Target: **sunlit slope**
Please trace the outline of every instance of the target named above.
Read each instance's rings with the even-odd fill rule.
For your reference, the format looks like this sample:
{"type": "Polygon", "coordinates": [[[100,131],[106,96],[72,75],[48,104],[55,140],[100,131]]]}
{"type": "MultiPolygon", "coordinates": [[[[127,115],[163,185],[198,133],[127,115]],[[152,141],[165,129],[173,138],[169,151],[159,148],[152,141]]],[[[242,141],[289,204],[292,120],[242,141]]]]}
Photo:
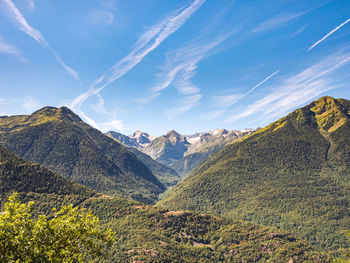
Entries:
{"type": "Polygon", "coordinates": [[[292,232],[314,244],[324,249],[334,249],[346,244],[342,235],[344,230],[348,229],[350,221],[349,201],[350,193],[349,181],[350,177],[350,124],[349,119],[350,102],[346,100],[324,97],[308,105],[271,124],[237,143],[228,145],[212,156],[183,182],[169,191],[159,204],[174,209],[186,209],[222,215],[231,218],[249,220],[263,224],[282,228],[292,232]]]}
{"type": "Polygon", "coordinates": [[[6,117],[0,117],[0,139],[4,146],[16,154],[28,160],[39,163],[52,170],[72,180],[101,192],[118,195],[150,203],[156,200],[159,193],[163,192],[165,188],[145,165],[122,145],[116,141],[104,135],[84,122],[75,114],[66,107],[58,108],[46,107],[30,115],[6,117]]]}
{"type": "Polygon", "coordinates": [[[240,221],[226,220],[211,216],[179,211],[170,211],[163,209],[159,209],[133,201],[100,194],[64,178],[40,165],[19,158],[0,146],[0,171],[1,193],[4,198],[14,191],[18,191],[22,200],[35,202],[35,214],[52,213],[52,208],[59,208],[64,204],[72,204],[87,208],[101,219],[101,223],[116,231],[116,242],[111,250],[109,257],[101,262],[132,262],[137,260],[145,262],[223,262],[262,261],[271,260],[275,262],[286,262],[290,259],[317,262],[328,262],[327,257],[316,251],[308,244],[295,238],[290,234],[240,221]]]}

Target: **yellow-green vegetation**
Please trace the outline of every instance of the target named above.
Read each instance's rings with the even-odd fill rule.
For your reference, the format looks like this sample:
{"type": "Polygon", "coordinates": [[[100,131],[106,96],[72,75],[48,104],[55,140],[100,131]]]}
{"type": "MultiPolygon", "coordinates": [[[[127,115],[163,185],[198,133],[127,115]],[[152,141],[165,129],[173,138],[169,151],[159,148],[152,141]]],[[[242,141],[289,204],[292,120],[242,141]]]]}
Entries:
{"type": "Polygon", "coordinates": [[[50,218],[44,215],[33,216],[34,203],[30,202],[26,204],[21,203],[16,194],[12,194],[4,205],[4,209],[0,214],[0,261],[3,262],[64,262],[92,262],[107,257],[107,252],[114,241],[114,233],[107,229],[102,229],[99,223],[99,219],[89,212],[69,206],[64,206],[50,218]]]}
{"type": "Polygon", "coordinates": [[[321,249],[327,251],[340,249],[349,246],[343,234],[349,227],[350,223],[350,154],[350,101],[324,97],[294,112],[236,143],[227,145],[221,150],[213,155],[185,180],[165,193],[164,200],[159,201],[159,205],[172,209],[179,209],[209,213],[236,219],[246,220],[261,224],[275,227],[289,231],[321,249]]]}
{"type": "Polygon", "coordinates": [[[106,194],[117,195],[149,203],[154,203],[165,188],[148,168],[138,158],[119,143],[103,134],[85,123],[76,115],[66,107],[58,108],[46,107],[29,116],[0,117],[0,140],[4,146],[19,156],[42,165],[74,181],[106,194]]]}
{"type": "Polygon", "coordinates": [[[275,229],[264,227],[241,221],[224,219],[212,216],[182,211],[171,211],[164,209],[159,209],[139,203],[132,203],[114,199],[91,198],[85,201],[82,205],[91,209],[97,214],[106,225],[116,232],[116,241],[113,247],[113,256],[106,262],[209,262],[313,262],[329,262],[327,255],[315,251],[311,246],[287,233],[275,229]]]}
{"type": "MultiPolygon", "coordinates": [[[[115,232],[115,241],[109,251],[108,257],[99,261],[102,262],[228,262],[329,262],[327,255],[318,252],[305,242],[297,239],[290,234],[272,228],[264,227],[241,221],[218,218],[218,217],[182,211],[172,211],[157,208],[137,202],[100,194],[65,179],[39,165],[24,161],[6,150],[0,147],[0,175],[3,196],[7,196],[13,191],[19,192],[19,197],[27,202],[34,201],[34,217],[30,220],[39,232],[28,231],[37,237],[36,233],[45,233],[47,227],[54,234],[57,225],[48,223],[55,215],[52,208],[59,210],[62,205],[72,204],[81,208],[85,208],[99,218],[103,228],[108,228],[115,232]],[[45,223],[37,223],[41,217],[45,223]]],[[[51,244],[50,238],[46,243],[42,235],[38,241],[43,252],[52,251],[44,244],[51,244]]],[[[16,242],[11,236],[0,240],[4,245],[16,242]]],[[[79,212],[69,206],[63,211],[79,212]]],[[[47,262],[40,257],[31,262],[47,262]]],[[[57,254],[61,251],[54,246],[62,243],[52,244],[57,254]]],[[[22,229],[15,227],[11,233],[16,233],[22,229]]],[[[64,236],[64,238],[75,238],[73,234],[64,236]]],[[[28,206],[21,204],[24,209],[28,206]]],[[[60,213],[55,217],[61,217],[60,213]]],[[[24,254],[30,256],[30,252],[24,254]]]]}
{"type": "Polygon", "coordinates": [[[0,117],[0,125],[2,128],[1,132],[9,131],[16,132],[20,131],[31,126],[35,126],[43,124],[49,122],[63,122],[67,117],[72,120],[79,122],[81,120],[76,118],[73,113],[68,110],[64,107],[57,109],[50,107],[45,107],[45,108],[34,113],[30,116],[26,115],[11,116],[11,118],[6,117],[0,117]]]}

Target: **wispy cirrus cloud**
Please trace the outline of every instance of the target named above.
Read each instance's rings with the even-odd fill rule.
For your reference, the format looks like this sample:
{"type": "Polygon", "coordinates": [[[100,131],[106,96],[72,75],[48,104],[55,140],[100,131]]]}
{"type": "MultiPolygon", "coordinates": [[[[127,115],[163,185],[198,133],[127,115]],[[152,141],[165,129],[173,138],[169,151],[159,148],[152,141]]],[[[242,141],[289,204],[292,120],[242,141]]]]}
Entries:
{"type": "Polygon", "coordinates": [[[274,88],[271,93],[251,104],[243,112],[234,115],[226,119],[227,122],[234,122],[240,119],[257,114],[265,116],[268,119],[280,116],[289,111],[307,102],[325,92],[337,87],[335,80],[331,78],[330,74],[350,63],[350,52],[343,52],[341,53],[335,54],[307,68],[298,74],[291,77],[286,78],[279,86],[274,88]]]}
{"type": "Polygon", "coordinates": [[[85,101],[92,96],[97,94],[111,83],[123,76],[143,60],[143,58],[155,49],[172,34],[176,32],[200,7],[204,4],[205,0],[195,0],[189,5],[184,8],[178,9],[173,12],[157,24],[153,26],[141,36],[134,46],[133,50],[127,55],[102,74],[100,78],[92,84],[89,90],[76,97],[72,102],[70,106],[78,111],[85,101]]]}
{"type": "Polygon", "coordinates": [[[192,108],[198,105],[202,97],[202,95],[200,94],[195,94],[193,95],[188,96],[181,98],[178,102],[179,106],[175,107],[170,109],[165,112],[165,115],[170,119],[182,114],[188,111],[192,108]]]}
{"type": "Polygon", "coordinates": [[[32,12],[35,8],[35,4],[33,0],[25,0],[28,10],[28,11],[32,12]]]}
{"type": "Polygon", "coordinates": [[[276,29],[281,27],[298,18],[307,13],[308,12],[300,12],[298,13],[286,13],[278,15],[259,24],[254,28],[250,31],[253,33],[259,33],[276,29]]]}
{"type": "Polygon", "coordinates": [[[29,24],[23,15],[11,0],[0,0],[0,6],[6,16],[13,22],[16,27],[35,40],[39,44],[43,47],[51,51],[55,58],[62,67],[72,76],[79,81],[79,77],[76,71],[75,71],[63,62],[61,58],[56,54],[54,50],[51,49],[48,43],[43,36],[40,31],[39,31],[30,25],[29,24]]]}
{"type": "Polygon", "coordinates": [[[14,46],[7,43],[3,41],[3,40],[0,36],[0,53],[2,53],[12,55],[17,57],[20,61],[28,63],[27,59],[24,58],[19,49],[14,46]]]}
{"type": "Polygon", "coordinates": [[[169,118],[172,118],[184,113],[194,107],[198,105],[201,98],[200,90],[191,80],[195,74],[199,63],[203,59],[212,54],[214,48],[218,46],[234,33],[237,31],[235,30],[231,30],[233,31],[220,34],[213,38],[203,37],[188,43],[181,47],[166,54],[166,61],[162,68],[161,73],[157,74],[157,84],[148,91],[148,95],[143,98],[136,100],[143,104],[147,104],[160,95],[162,91],[171,86],[175,87],[180,95],[184,95],[184,97],[175,101],[178,106],[165,111],[165,115],[169,118]]]}
{"type": "Polygon", "coordinates": [[[279,70],[278,70],[273,73],[267,77],[255,86],[243,94],[234,94],[223,96],[214,96],[213,98],[217,107],[221,109],[217,110],[205,114],[203,118],[209,119],[213,119],[218,117],[222,115],[227,112],[227,111],[230,107],[249,95],[250,94],[256,89],[262,85],[267,81],[273,77],[281,71],[279,70]]]}
{"type": "Polygon", "coordinates": [[[293,33],[290,37],[293,38],[300,34],[304,31],[309,27],[308,23],[307,25],[305,25],[301,27],[293,33]]]}
{"type": "Polygon", "coordinates": [[[112,119],[111,121],[105,122],[100,125],[100,129],[105,132],[113,130],[114,131],[125,132],[124,124],[123,120],[112,119]]]}
{"type": "Polygon", "coordinates": [[[103,9],[94,9],[90,11],[87,16],[87,23],[90,25],[98,25],[103,24],[108,25],[112,25],[115,19],[114,14],[110,12],[103,9]]]}
{"type": "Polygon", "coordinates": [[[188,44],[186,44],[182,47],[167,53],[166,60],[161,73],[157,77],[157,84],[149,90],[152,93],[158,93],[173,84],[180,94],[188,95],[199,92],[199,89],[189,80],[194,76],[197,65],[200,61],[209,55],[212,50],[226,40],[232,33],[227,33],[213,39],[205,39],[198,41],[194,41],[188,44]]]}
{"type": "Polygon", "coordinates": [[[348,23],[350,22],[350,19],[347,20],[332,30],[327,34],[319,40],[313,44],[313,45],[309,47],[307,51],[309,51],[316,47],[317,46],[333,34],[344,26],[348,23]]]}
{"type": "Polygon", "coordinates": [[[22,103],[22,107],[26,110],[29,111],[33,111],[39,109],[42,104],[36,99],[30,96],[25,96],[22,100],[21,98],[22,103]]]}
{"type": "Polygon", "coordinates": [[[39,31],[28,24],[28,23],[22,14],[11,0],[1,0],[1,4],[3,12],[4,12],[19,29],[31,37],[42,46],[44,47],[48,47],[48,44],[42,35],[39,31]]]}

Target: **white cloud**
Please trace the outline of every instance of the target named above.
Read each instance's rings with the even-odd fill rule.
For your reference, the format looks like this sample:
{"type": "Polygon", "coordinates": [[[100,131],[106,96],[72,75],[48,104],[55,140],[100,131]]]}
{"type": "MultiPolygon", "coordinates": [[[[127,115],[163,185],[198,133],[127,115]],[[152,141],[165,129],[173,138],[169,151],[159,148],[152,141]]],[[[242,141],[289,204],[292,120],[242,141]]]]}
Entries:
{"type": "Polygon", "coordinates": [[[215,103],[216,107],[226,109],[228,108],[241,99],[244,96],[241,94],[233,94],[231,95],[217,96],[213,96],[213,99],[215,103]]]}
{"type": "Polygon", "coordinates": [[[89,12],[87,18],[87,23],[91,25],[101,25],[99,24],[105,25],[109,25],[113,24],[115,18],[113,14],[113,13],[110,12],[103,9],[94,9],[89,12]]]}
{"type": "Polygon", "coordinates": [[[186,112],[195,106],[197,106],[202,96],[201,94],[196,94],[194,95],[186,96],[178,101],[179,106],[176,107],[168,110],[165,113],[166,116],[170,119],[182,114],[186,112]]]}
{"type": "Polygon", "coordinates": [[[25,18],[11,0],[0,0],[0,7],[2,10],[15,25],[16,27],[31,37],[38,43],[43,47],[49,49],[53,54],[55,58],[64,69],[72,76],[78,80],[79,80],[78,73],[66,65],[58,55],[50,48],[48,43],[43,36],[40,31],[29,25],[25,18]]]}
{"type": "Polygon", "coordinates": [[[78,80],[79,80],[79,76],[77,72],[63,62],[61,58],[59,57],[55,51],[50,48],[49,48],[57,61],[71,76],[78,80]]]}
{"type": "Polygon", "coordinates": [[[34,12],[35,6],[34,1],[30,0],[25,0],[27,7],[28,11],[32,12],[33,10],[34,12]]]}
{"type": "Polygon", "coordinates": [[[40,32],[34,28],[30,26],[24,17],[11,0],[1,0],[1,4],[2,8],[5,13],[15,24],[18,28],[31,37],[41,45],[44,47],[48,47],[48,44],[40,32]]]}
{"type": "Polygon", "coordinates": [[[309,25],[305,25],[301,27],[292,34],[291,35],[290,37],[293,38],[300,34],[307,29],[309,25]]]}
{"type": "Polygon", "coordinates": [[[268,31],[276,29],[285,25],[291,21],[296,19],[305,14],[307,12],[299,12],[301,13],[297,13],[281,14],[279,15],[266,21],[261,23],[250,32],[255,33],[261,32],[268,31]]]}
{"type": "Polygon", "coordinates": [[[349,22],[350,22],[350,19],[347,20],[343,23],[338,26],[331,31],[322,38],[313,44],[307,51],[310,51],[311,50],[318,45],[328,38],[330,36],[336,32],[338,30],[344,26],[349,22]]]}
{"type": "Polygon", "coordinates": [[[256,89],[262,85],[267,81],[280,72],[280,70],[277,70],[262,81],[252,88],[247,92],[244,94],[235,94],[223,96],[214,96],[213,98],[217,107],[221,109],[213,112],[210,112],[202,116],[207,119],[212,119],[218,117],[222,115],[233,105],[247,96],[251,93],[256,89]]]}
{"type": "Polygon", "coordinates": [[[143,60],[143,58],[156,48],[172,34],[178,30],[200,7],[204,4],[205,0],[194,0],[190,5],[185,8],[179,9],[173,12],[159,23],[150,28],[150,29],[141,36],[134,46],[133,50],[126,56],[105,72],[102,75],[91,87],[89,90],[78,96],[72,101],[71,107],[80,109],[81,105],[90,97],[97,94],[111,83],[123,76],[130,70],[143,60]]]}
{"type": "Polygon", "coordinates": [[[105,122],[101,124],[101,130],[104,132],[110,131],[110,130],[122,132],[124,133],[124,124],[123,120],[119,120],[113,119],[111,121],[105,122]]]}
{"type": "Polygon", "coordinates": [[[259,116],[263,115],[267,118],[272,118],[283,114],[295,108],[329,90],[338,87],[334,84],[334,80],[329,77],[330,73],[334,72],[338,69],[350,63],[350,52],[344,52],[346,53],[336,54],[331,56],[308,68],[296,75],[285,79],[282,84],[272,90],[272,92],[261,99],[248,106],[243,112],[236,114],[225,120],[228,122],[233,122],[252,115],[259,114],[259,116]]]}
{"type": "Polygon", "coordinates": [[[3,53],[16,56],[17,57],[23,62],[28,62],[22,55],[19,49],[14,46],[10,45],[11,44],[5,43],[0,37],[0,53],[3,53]]]}
{"type": "Polygon", "coordinates": [[[181,95],[185,95],[181,101],[180,99],[180,106],[167,110],[164,114],[169,118],[175,117],[178,115],[184,113],[193,107],[198,105],[202,96],[198,87],[192,83],[191,79],[195,75],[198,64],[201,60],[210,55],[210,52],[235,32],[233,31],[228,33],[219,35],[219,36],[213,39],[204,39],[190,42],[182,47],[167,53],[165,64],[162,67],[162,72],[157,75],[157,84],[149,90],[149,94],[142,99],[138,99],[137,101],[145,104],[150,102],[161,94],[162,91],[172,85],[174,86],[181,95]]]}
{"type": "Polygon", "coordinates": [[[221,109],[223,110],[218,110],[209,112],[204,114],[202,114],[202,118],[209,120],[211,120],[219,117],[223,115],[226,111],[226,109],[221,109]]]}
{"type": "Polygon", "coordinates": [[[30,96],[27,96],[22,99],[22,106],[25,110],[29,111],[33,111],[37,110],[41,107],[41,103],[37,100],[34,98],[30,96]]]}

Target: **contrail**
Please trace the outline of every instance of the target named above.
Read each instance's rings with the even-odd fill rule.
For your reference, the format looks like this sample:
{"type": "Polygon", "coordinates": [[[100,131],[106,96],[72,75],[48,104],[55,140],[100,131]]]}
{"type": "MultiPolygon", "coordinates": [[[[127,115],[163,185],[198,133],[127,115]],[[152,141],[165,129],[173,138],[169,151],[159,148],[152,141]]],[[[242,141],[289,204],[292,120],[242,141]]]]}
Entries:
{"type": "Polygon", "coordinates": [[[79,110],[84,101],[90,97],[98,93],[108,85],[121,77],[143,60],[143,58],[156,48],[166,39],[180,28],[203,4],[207,0],[195,0],[186,8],[177,10],[147,31],[147,32],[143,34],[135,44],[132,51],[104,73],[102,75],[96,82],[92,84],[89,90],[83,93],[74,99],[69,107],[79,110]]]}
{"type": "Polygon", "coordinates": [[[79,81],[79,77],[76,71],[75,71],[64,63],[60,57],[51,49],[48,43],[45,39],[41,33],[41,32],[29,25],[25,18],[15,5],[11,0],[0,0],[0,6],[2,6],[5,14],[9,17],[9,19],[13,21],[17,28],[19,29],[28,35],[32,38],[43,47],[49,50],[53,55],[59,64],[72,76],[79,81]]]}
{"type": "Polygon", "coordinates": [[[331,31],[318,41],[311,46],[307,51],[310,51],[311,50],[322,42],[338,30],[344,26],[349,22],[350,22],[350,19],[347,20],[343,23],[331,31]]]}
{"type": "Polygon", "coordinates": [[[278,70],[266,78],[254,87],[251,89],[245,94],[244,94],[242,98],[239,99],[242,99],[247,96],[251,93],[257,88],[263,84],[268,80],[280,72],[280,70],[278,70]]]}

